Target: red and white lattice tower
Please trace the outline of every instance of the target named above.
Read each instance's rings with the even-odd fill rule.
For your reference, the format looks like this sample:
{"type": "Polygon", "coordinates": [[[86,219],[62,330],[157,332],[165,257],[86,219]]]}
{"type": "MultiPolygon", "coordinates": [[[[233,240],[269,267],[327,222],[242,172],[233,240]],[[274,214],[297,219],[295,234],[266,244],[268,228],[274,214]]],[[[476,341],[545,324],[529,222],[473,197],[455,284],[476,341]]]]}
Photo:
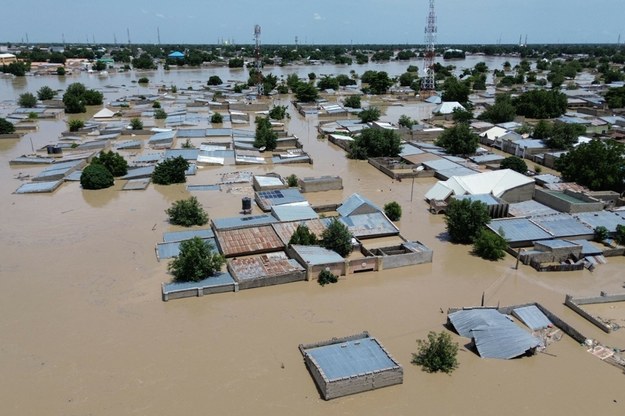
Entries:
{"type": "Polygon", "coordinates": [[[262,65],[261,56],[260,43],[261,27],[257,24],[254,28],[255,50],[255,71],[257,94],[259,96],[263,95],[262,73],[261,70],[262,65]]]}
{"type": "Polygon", "coordinates": [[[435,90],[435,74],[433,69],[435,56],[435,47],[437,30],[434,0],[429,0],[429,11],[426,22],[425,33],[425,44],[426,48],[424,56],[424,68],[425,74],[421,81],[421,89],[422,95],[432,95],[435,90]]]}

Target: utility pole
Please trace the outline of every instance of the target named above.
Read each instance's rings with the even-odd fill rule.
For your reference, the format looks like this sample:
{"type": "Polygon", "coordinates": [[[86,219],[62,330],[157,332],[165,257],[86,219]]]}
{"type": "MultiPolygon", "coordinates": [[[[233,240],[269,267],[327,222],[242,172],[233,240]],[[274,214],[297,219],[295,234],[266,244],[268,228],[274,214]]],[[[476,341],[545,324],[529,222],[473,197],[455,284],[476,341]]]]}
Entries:
{"type": "Polygon", "coordinates": [[[161,44],[160,29],[157,25],[157,37],[159,47],[161,44]]]}
{"type": "Polygon", "coordinates": [[[434,0],[429,0],[429,12],[427,18],[425,30],[425,42],[426,48],[424,56],[424,66],[425,76],[422,78],[420,94],[426,98],[435,94],[435,75],[434,71],[435,47],[437,31],[436,18],[434,0]]]}

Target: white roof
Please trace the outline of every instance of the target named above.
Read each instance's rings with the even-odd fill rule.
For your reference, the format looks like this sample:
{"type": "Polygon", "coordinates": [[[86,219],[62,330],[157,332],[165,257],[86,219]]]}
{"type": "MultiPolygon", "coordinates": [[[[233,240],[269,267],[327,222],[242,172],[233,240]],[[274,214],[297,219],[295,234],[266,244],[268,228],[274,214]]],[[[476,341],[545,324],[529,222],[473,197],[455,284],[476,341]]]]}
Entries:
{"type": "Polygon", "coordinates": [[[93,118],[111,118],[113,117],[115,113],[111,110],[107,108],[103,108],[103,109],[94,114],[93,118]]]}
{"type": "Polygon", "coordinates": [[[441,104],[435,107],[432,111],[433,113],[448,114],[452,114],[454,110],[454,109],[459,108],[462,110],[466,110],[465,109],[459,102],[442,102],[441,104]]]}
{"type": "Polygon", "coordinates": [[[481,137],[486,137],[488,141],[494,142],[497,139],[503,136],[509,132],[508,130],[501,127],[495,126],[480,134],[481,137]]]}
{"type": "Polygon", "coordinates": [[[426,199],[444,199],[452,193],[455,195],[462,195],[491,194],[497,197],[501,196],[507,191],[530,183],[534,183],[534,179],[526,176],[510,169],[499,170],[486,172],[463,176],[453,176],[446,181],[440,181],[431,188],[426,194],[426,199]],[[448,190],[447,196],[442,197],[448,190]]]}
{"type": "Polygon", "coordinates": [[[0,58],[14,58],[15,56],[14,54],[6,53],[1,53],[0,56],[0,58]]]}

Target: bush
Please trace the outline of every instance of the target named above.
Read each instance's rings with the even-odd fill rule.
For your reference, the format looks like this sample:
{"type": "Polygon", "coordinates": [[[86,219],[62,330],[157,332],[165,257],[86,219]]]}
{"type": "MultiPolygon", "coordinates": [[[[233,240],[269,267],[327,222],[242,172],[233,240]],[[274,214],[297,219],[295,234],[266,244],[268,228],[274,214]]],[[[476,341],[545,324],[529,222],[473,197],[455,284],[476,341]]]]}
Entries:
{"type": "Polygon", "coordinates": [[[5,119],[4,118],[0,118],[0,134],[11,134],[15,132],[15,128],[13,124],[5,119]]]}
{"type": "Polygon", "coordinates": [[[444,148],[447,153],[454,155],[469,155],[475,153],[478,146],[479,136],[471,131],[470,127],[465,123],[460,123],[453,127],[445,130],[438,138],[435,143],[436,145],[444,148]]]}
{"type": "Polygon", "coordinates": [[[92,164],[99,164],[103,166],[115,177],[126,175],[128,170],[128,164],[124,157],[118,153],[111,151],[106,152],[102,151],[100,155],[93,158],[92,164]]]}
{"type": "Polygon", "coordinates": [[[208,221],[208,216],[200,204],[196,197],[193,196],[188,199],[175,201],[170,208],[165,211],[169,217],[169,221],[171,224],[189,227],[195,225],[205,225],[208,221]]]}
{"type": "Polygon", "coordinates": [[[19,96],[18,103],[20,107],[27,108],[34,108],[37,104],[37,97],[36,97],[31,93],[24,93],[19,96]]]}
{"type": "Polygon", "coordinates": [[[474,254],[484,259],[494,261],[499,260],[505,257],[505,251],[508,245],[506,241],[502,230],[497,234],[490,231],[483,227],[479,232],[474,242],[473,249],[474,254]]]}
{"type": "Polygon", "coordinates": [[[275,149],[277,145],[277,134],[272,130],[271,123],[268,118],[264,117],[256,117],[256,129],[255,134],[254,147],[259,149],[265,146],[265,149],[270,151],[275,149]]]}
{"type": "Polygon", "coordinates": [[[395,130],[367,128],[362,130],[361,134],[356,137],[349,147],[349,157],[353,159],[366,159],[370,157],[394,157],[398,156],[402,149],[401,138],[395,130]]]}
{"type": "Polygon", "coordinates": [[[421,366],[426,371],[431,373],[441,371],[441,372],[450,373],[457,368],[458,364],[457,360],[458,344],[453,342],[450,335],[445,332],[436,333],[430,330],[427,340],[417,340],[418,348],[418,352],[413,355],[412,363],[421,366]]]}
{"type": "Polygon", "coordinates": [[[210,75],[208,82],[207,80],[207,85],[213,85],[211,86],[221,85],[223,82],[219,76],[213,75],[211,77],[210,75]]]}
{"type": "Polygon", "coordinates": [[[412,129],[412,128],[417,122],[408,116],[404,114],[399,117],[398,124],[399,126],[404,127],[408,129],[412,129]]]}
{"type": "Polygon", "coordinates": [[[336,252],[343,257],[348,256],[352,250],[352,236],[346,225],[341,222],[336,218],[333,218],[322,234],[321,246],[325,248],[336,252]]]}
{"type": "Polygon", "coordinates": [[[287,183],[289,187],[297,187],[298,185],[298,177],[294,174],[292,174],[287,177],[287,183]]]}
{"type": "Polygon", "coordinates": [[[66,73],[66,71],[64,67],[58,67],[56,71],[58,76],[64,76],[66,73]]]}
{"type": "Polygon", "coordinates": [[[138,83],[143,84],[147,84],[149,83],[149,79],[146,77],[142,77],[138,79],[138,83]]]}
{"type": "Polygon", "coordinates": [[[53,89],[48,86],[42,86],[37,92],[37,96],[39,100],[49,100],[53,99],[56,94],[56,93],[53,89]]]}
{"type": "Polygon", "coordinates": [[[401,217],[402,213],[402,209],[400,205],[395,200],[384,205],[384,212],[388,218],[392,221],[399,221],[401,217]]]}
{"type": "Polygon", "coordinates": [[[132,118],[130,122],[130,126],[132,130],[141,130],[143,129],[143,125],[142,121],[138,118],[132,118]]]}
{"type": "Polygon", "coordinates": [[[160,109],[161,107],[161,105],[159,101],[154,101],[152,107],[154,109],[160,109]]]}
{"type": "Polygon", "coordinates": [[[326,284],[339,282],[338,281],[338,276],[337,276],[328,270],[322,270],[319,274],[318,278],[318,282],[321,286],[325,286],[326,284]]]}
{"type": "Polygon", "coordinates": [[[620,224],[616,226],[616,232],[614,237],[616,241],[619,245],[625,245],[625,226],[624,226],[620,224]]]}
{"type": "Polygon", "coordinates": [[[211,117],[211,123],[220,124],[218,123],[223,123],[223,117],[221,113],[217,113],[216,111],[211,117]]]}
{"type": "Polygon", "coordinates": [[[504,159],[500,164],[500,169],[510,169],[522,174],[527,174],[528,168],[526,162],[522,159],[516,156],[511,156],[504,159]]]}
{"type": "Polygon", "coordinates": [[[84,127],[84,121],[76,119],[74,119],[69,121],[69,131],[72,132],[76,132],[82,128],[84,127]]]}
{"type": "Polygon", "coordinates": [[[286,117],[288,117],[287,111],[287,107],[285,106],[278,105],[273,107],[272,108],[268,114],[271,119],[278,120],[282,120],[286,117]]]}
{"type": "Polygon", "coordinates": [[[225,258],[221,255],[213,250],[213,246],[206,241],[196,236],[189,240],[182,241],[180,244],[180,253],[168,264],[168,270],[174,277],[175,282],[199,281],[214,275],[220,271],[225,262],[225,258]]]}
{"type": "Polygon", "coordinates": [[[594,241],[602,243],[604,241],[609,237],[609,232],[607,228],[603,226],[597,226],[594,230],[594,241]]]}
{"type": "Polygon", "coordinates": [[[484,226],[490,222],[490,218],[486,204],[479,201],[472,201],[468,199],[452,199],[447,208],[445,215],[445,220],[451,241],[455,243],[466,244],[472,243],[484,226]]]}
{"type": "Polygon", "coordinates": [[[351,95],[346,98],[344,102],[344,106],[347,107],[357,109],[357,108],[361,108],[361,97],[357,95],[351,95]]]}
{"type": "Polygon", "coordinates": [[[152,179],[155,184],[166,185],[177,183],[182,183],[186,182],[185,172],[189,167],[189,163],[181,156],[173,158],[169,158],[158,164],[156,166],[152,175],[152,179]]]}
{"type": "Polygon", "coordinates": [[[315,234],[311,232],[309,228],[304,224],[300,224],[295,231],[289,240],[289,244],[298,245],[318,245],[318,240],[315,234]]]}
{"type": "Polygon", "coordinates": [[[358,112],[358,116],[363,123],[366,123],[379,120],[380,116],[381,116],[381,112],[378,107],[370,107],[364,110],[362,110],[359,114],[358,112]]]}
{"type": "Polygon", "coordinates": [[[108,188],[114,184],[114,177],[102,164],[89,164],[82,172],[80,179],[81,186],[85,189],[94,190],[108,188]]]}
{"type": "Polygon", "coordinates": [[[154,112],[154,118],[157,119],[165,119],[167,118],[167,114],[163,109],[159,108],[157,108],[154,112]]]}

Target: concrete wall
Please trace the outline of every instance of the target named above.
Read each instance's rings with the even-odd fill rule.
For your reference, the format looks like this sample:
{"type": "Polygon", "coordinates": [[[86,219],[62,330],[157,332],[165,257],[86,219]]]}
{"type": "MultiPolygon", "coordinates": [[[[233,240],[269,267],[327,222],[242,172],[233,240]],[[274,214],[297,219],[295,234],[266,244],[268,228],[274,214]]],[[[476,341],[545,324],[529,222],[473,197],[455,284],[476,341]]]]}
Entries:
{"type": "Polygon", "coordinates": [[[614,302],[620,302],[625,301],[625,294],[608,296],[605,292],[601,292],[601,297],[581,298],[574,298],[570,295],[566,295],[565,300],[565,305],[596,326],[608,334],[612,331],[612,327],[582,309],[579,305],[614,302]]]}
{"type": "Polygon", "coordinates": [[[302,281],[306,280],[307,275],[306,271],[295,271],[285,274],[263,277],[252,279],[239,280],[230,268],[228,268],[229,272],[237,282],[240,290],[256,288],[302,281]]]}
{"type": "Polygon", "coordinates": [[[366,257],[364,258],[354,259],[347,262],[347,274],[351,274],[359,272],[368,271],[376,271],[380,270],[380,263],[377,257],[366,257]]]}
{"type": "Polygon", "coordinates": [[[233,284],[230,284],[219,286],[204,287],[200,286],[184,290],[166,292],[164,283],[162,286],[162,301],[168,301],[174,299],[178,299],[190,297],[200,297],[205,295],[212,294],[230,292],[235,292],[239,290],[237,282],[233,284]]]}
{"type": "Polygon", "coordinates": [[[532,199],[534,194],[535,185],[533,182],[509,190],[499,197],[501,199],[509,203],[515,203],[520,202],[527,201],[532,199]]]}
{"type": "MultiPolygon", "coordinates": [[[[269,110],[270,103],[254,103],[250,104],[244,103],[231,103],[227,105],[228,110],[239,111],[247,111],[252,112],[261,111],[265,111],[269,110]]],[[[227,103],[224,103],[225,107],[227,103]]]]}
{"type": "Polygon", "coordinates": [[[302,193],[313,192],[317,192],[333,190],[339,190],[343,189],[342,178],[338,176],[323,176],[311,178],[312,177],[302,178],[298,178],[298,184],[300,188],[302,193]]]}
{"type": "Polygon", "coordinates": [[[381,257],[382,263],[382,270],[404,267],[413,265],[427,263],[431,263],[433,259],[433,250],[426,250],[428,251],[416,252],[411,252],[402,254],[390,255],[385,255],[381,257]]]}
{"type": "Polygon", "coordinates": [[[578,203],[574,203],[558,197],[544,190],[536,188],[534,199],[539,202],[561,212],[570,213],[592,212],[601,211],[604,207],[604,203],[581,193],[565,191],[566,194],[586,202],[578,203]]]}

